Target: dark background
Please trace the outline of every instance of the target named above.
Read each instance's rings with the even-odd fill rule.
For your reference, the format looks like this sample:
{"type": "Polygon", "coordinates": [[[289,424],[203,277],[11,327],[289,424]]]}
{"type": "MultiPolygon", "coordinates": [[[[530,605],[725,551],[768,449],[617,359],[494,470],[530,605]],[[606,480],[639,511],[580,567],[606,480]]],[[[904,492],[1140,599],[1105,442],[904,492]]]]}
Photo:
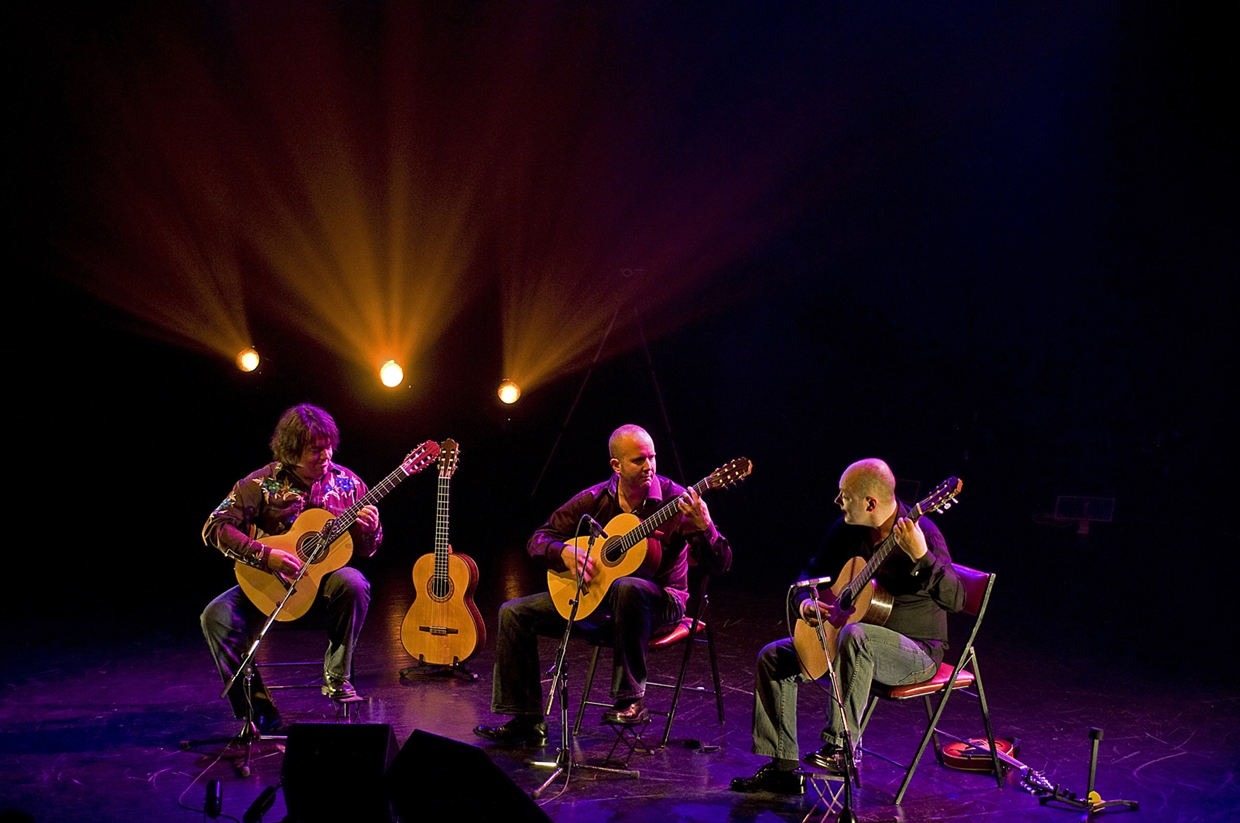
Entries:
{"type": "MultiPolygon", "coordinates": [[[[713,197],[754,168],[785,168],[755,204],[758,239],[700,275],[700,288],[684,303],[637,306],[650,320],[649,357],[629,326],[591,372],[580,368],[502,408],[493,394],[501,374],[498,281],[506,261],[488,236],[503,213],[484,209],[476,230],[494,251],[476,256],[467,275],[481,283],[421,365],[422,389],[393,394],[269,310],[260,264],[247,271],[245,306],[268,357],[260,374],[243,375],[224,359],[171,341],[83,287],[82,235],[94,253],[124,260],[142,225],[116,235],[89,173],[111,124],[82,76],[110,55],[130,68],[171,40],[229,72],[228,20],[248,4],[112,4],[106,9],[55,1],[27,9],[11,34],[21,58],[11,160],[9,406],[10,595],[0,608],[6,622],[71,623],[84,632],[187,624],[232,577],[227,563],[199,542],[200,524],[237,478],[269,460],[266,442],[281,410],[302,401],[331,410],[344,436],[337,458],[374,483],[420,440],[455,437],[463,449],[452,487],[452,542],[481,565],[480,606],[489,621],[520,575],[511,555],[559,501],[606,476],[606,437],[617,424],[637,421],[655,434],[662,473],[691,482],[742,453],[757,466],[745,485],[707,498],[735,549],[735,570],[717,585],[776,590],[790,582],[836,512],[831,504],[840,470],[859,457],[882,456],[923,494],[950,473],[965,479],[961,505],[938,518],[958,561],[1000,573],[992,622],[1013,638],[1158,670],[1209,672],[1206,655],[1237,637],[1227,584],[1238,542],[1229,513],[1235,452],[1225,421],[1234,376],[1235,226],[1234,66],[1221,21],[1158,3],[870,4],[544,5],[524,14],[506,3],[422,4],[418,31],[439,79],[473,70],[472,83],[453,88],[451,105],[466,109],[519,58],[500,55],[478,70],[473,32],[488,27],[545,60],[530,118],[551,118],[548,135],[568,135],[580,110],[595,118],[618,101],[644,113],[608,179],[580,181],[581,169],[532,161],[521,173],[556,187],[652,180],[673,160],[700,156],[712,177],[701,196],[713,197]],[[1059,494],[1115,498],[1115,517],[1084,534],[1050,517],[1059,494]]],[[[367,569],[376,579],[404,574],[433,545],[434,485],[425,477],[409,479],[382,506],[388,544],[367,569]]],[[[385,32],[384,4],[326,4],[366,74],[385,32]]],[[[702,170],[680,190],[661,181],[640,206],[663,220],[669,188],[692,202],[702,170]]],[[[300,25],[298,4],[267,5],[290,31],[300,25]]],[[[163,274],[120,266],[110,276],[159,279],[163,274]]],[[[535,199],[519,210],[535,226],[545,220],[535,199]]]]}

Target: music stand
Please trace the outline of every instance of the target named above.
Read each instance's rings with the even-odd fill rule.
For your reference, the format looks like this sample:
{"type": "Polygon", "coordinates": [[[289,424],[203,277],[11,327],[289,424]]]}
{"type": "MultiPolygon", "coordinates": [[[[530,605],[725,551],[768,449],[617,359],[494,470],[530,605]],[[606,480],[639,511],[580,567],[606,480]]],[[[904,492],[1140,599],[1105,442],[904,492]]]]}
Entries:
{"type": "MultiPolygon", "coordinates": [[[[571,608],[557,652],[554,673],[544,716],[549,715],[558,691],[560,700],[561,744],[554,761],[532,761],[531,766],[554,769],[544,782],[531,792],[532,799],[538,800],[548,787],[562,774],[566,774],[565,791],[571,778],[573,769],[580,769],[626,777],[638,778],[641,774],[636,770],[575,762],[572,755],[573,743],[573,733],[568,711],[568,674],[567,647],[575,622],[584,583],[585,564],[581,563],[576,574],[576,593],[570,602],[571,608]]],[[[589,536],[587,544],[587,557],[593,549],[596,540],[602,535],[596,524],[585,515],[578,524],[578,534],[588,519],[589,536]]]]}
{"type": "MultiPolygon", "coordinates": [[[[824,617],[819,607],[818,584],[831,582],[829,577],[816,580],[812,586],[814,609],[816,621],[815,630],[827,664],[826,669],[830,686],[830,698],[840,709],[839,715],[845,747],[845,774],[840,776],[821,773],[824,780],[841,779],[843,783],[843,806],[836,823],[858,823],[853,806],[852,786],[854,781],[860,786],[860,780],[856,762],[851,730],[845,717],[842,695],[832,656],[829,652],[826,636],[823,627],[824,617]]],[[[796,585],[795,583],[789,590],[789,600],[796,585]]]]}

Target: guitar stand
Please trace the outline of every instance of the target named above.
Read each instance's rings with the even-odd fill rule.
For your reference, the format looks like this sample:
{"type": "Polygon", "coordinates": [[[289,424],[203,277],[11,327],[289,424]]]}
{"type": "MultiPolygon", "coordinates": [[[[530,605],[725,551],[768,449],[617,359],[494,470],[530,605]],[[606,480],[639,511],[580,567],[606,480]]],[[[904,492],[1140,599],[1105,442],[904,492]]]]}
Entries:
{"type": "Polygon", "coordinates": [[[1080,800],[1073,792],[1063,791],[1057,783],[1051,795],[1039,797],[1039,803],[1044,806],[1050,803],[1059,803],[1069,808],[1085,810],[1081,821],[1088,821],[1093,815],[1110,811],[1138,811],[1139,801],[1125,800],[1103,801],[1095,789],[1095,780],[1099,743],[1103,736],[1103,730],[1099,728],[1091,728],[1089,734],[1091,741],[1091,746],[1086,797],[1080,800]]]}
{"type": "Polygon", "coordinates": [[[475,682],[479,679],[479,675],[466,669],[461,662],[456,660],[451,665],[439,665],[427,664],[420,659],[414,665],[400,670],[400,676],[401,680],[412,679],[415,674],[423,678],[442,677],[453,677],[468,682],[475,682]]]}

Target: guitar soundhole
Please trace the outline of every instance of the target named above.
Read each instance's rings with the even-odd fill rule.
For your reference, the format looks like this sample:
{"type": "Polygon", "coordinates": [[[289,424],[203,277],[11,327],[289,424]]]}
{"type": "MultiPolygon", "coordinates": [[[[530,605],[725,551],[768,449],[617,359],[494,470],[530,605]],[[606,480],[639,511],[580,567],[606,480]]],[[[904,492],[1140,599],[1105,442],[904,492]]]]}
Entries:
{"type": "Polygon", "coordinates": [[[428,593],[431,598],[437,601],[445,601],[450,599],[454,590],[453,581],[448,577],[438,578],[432,577],[428,582],[428,593]]]}
{"type": "Polygon", "coordinates": [[[608,540],[604,545],[603,549],[600,556],[604,563],[609,566],[613,566],[619,563],[623,559],[624,553],[623,548],[619,540],[608,540]]]}
{"type": "Polygon", "coordinates": [[[315,557],[315,552],[319,551],[319,547],[321,542],[317,533],[310,533],[302,537],[298,542],[298,553],[303,562],[309,560],[314,563],[320,562],[326,558],[328,553],[324,551],[315,557]]]}

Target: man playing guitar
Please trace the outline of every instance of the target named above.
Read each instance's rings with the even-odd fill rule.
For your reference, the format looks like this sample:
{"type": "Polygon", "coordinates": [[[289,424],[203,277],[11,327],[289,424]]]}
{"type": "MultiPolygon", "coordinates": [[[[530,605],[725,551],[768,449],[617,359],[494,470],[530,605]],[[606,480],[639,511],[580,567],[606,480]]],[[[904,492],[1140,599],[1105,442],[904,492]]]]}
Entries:
{"type": "MultiPolygon", "coordinates": [[[[331,460],[340,437],[332,416],[320,408],[305,404],[288,409],[280,418],[270,444],[275,461],[240,480],[209,517],[203,529],[203,540],[240,564],[293,579],[301,569],[302,561],[296,554],[264,544],[264,537],[287,532],[301,513],[314,506],[337,517],[367,494],[366,484],[354,473],[331,460]]],[[[353,651],[369,607],[369,583],[359,570],[345,566],[325,577],[318,597],[328,605],[329,643],[325,658],[323,693],[335,700],[357,699],[350,680],[353,651]]],[[[231,679],[264,619],[264,615],[247,597],[240,586],[234,586],[211,602],[201,616],[202,629],[223,680],[231,679]]],[[[377,508],[369,504],[360,509],[349,531],[355,552],[371,557],[383,539],[377,508]]],[[[262,734],[280,730],[280,716],[257,673],[251,684],[253,715],[262,734]]],[[[242,680],[238,680],[228,696],[238,718],[248,716],[242,680]]]]}
{"type": "MultiPolygon", "coordinates": [[[[791,606],[803,621],[814,625],[819,610],[831,630],[838,630],[838,647],[834,660],[842,693],[843,713],[854,747],[860,747],[856,735],[873,680],[890,685],[917,683],[934,676],[948,641],[946,612],[962,609],[965,595],[941,532],[926,517],[914,517],[908,506],[895,497],[895,477],[884,461],[866,458],[849,466],[841,477],[835,503],[844,514],[832,527],[801,579],[815,579],[843,568],[847,574],[880,551],[894,549],[874,574],[874,579],[889,596],[890,610],[882,626],[857,621],[850,604],[826,597],[815,606],[812,587],[795,588],[791,606]]],[[[796,770],[799,766],[795,709],[797,685],[804,679],[803,664],[791,639],[773,641],[760,652],[757,663],[752,735],[754,753],[772,758],[752,776],[733,779],[731,789],[743,792],[770,791],[789,794],[804,793],[804,775],[796,770]]],[[[829,721],[821,736],[826,745],[804,757],[807,764],[843,774],[845,753],[840,709],[832,699],[829,721]]]]}
{"type": "MultiPolygon", "coordinates": [[[[731,563],[731,547],[712,522],[707,506],[697,493],[656,474],[656,452],[650,435],[635,424],[618,427],[609,440],[611,478],[581,492],[557,509],[528,542],[527,551],[553,572],[583,573],[585,583],[604,578],[604,565],[572,541],[586,515],[602,525],[627,514],[643,521],[673,502],[677,509],[658,534],[649,536],[651,567],[613,580],[598,610],[576,623],[580,626],[598,628],[610,622],[614,635],[614,663],[618,676],[613,708],[604,714],[604,721],[631,726],[648,717],[644,702],[647,648],[652,632],[683,617],[688,599],[687,574],[690,549],[698,562],[713,571],[725,571],[731,563]]],[[[542,745],[546,739],[537,636],[559,636],[566,624],[549,591],[505,602],[500,609],[491,711],[513,717],[502,726],[477,726],[476,734],[497,742],[542,745]]]]}

